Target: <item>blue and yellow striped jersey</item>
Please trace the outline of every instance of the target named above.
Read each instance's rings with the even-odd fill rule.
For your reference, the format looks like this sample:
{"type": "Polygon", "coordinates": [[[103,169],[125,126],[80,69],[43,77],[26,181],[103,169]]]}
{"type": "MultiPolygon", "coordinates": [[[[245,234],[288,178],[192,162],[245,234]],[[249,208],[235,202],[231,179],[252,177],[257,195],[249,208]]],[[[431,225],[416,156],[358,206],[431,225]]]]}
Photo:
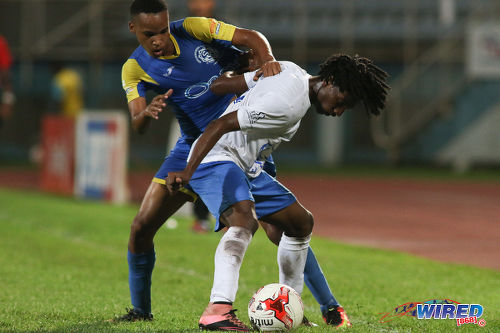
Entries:
{"type": "Polygon", "coordinates": [[[235,30],[234,26],[213,19],[198,17],[189,17],[182,20],[170,22],[170,37],[175,46],[175,55],[157,58],[150,56],[142,46],[138,47],[124,64],[122,70],[122,83],[129,102],[140,96],[144,98],[147,90],[152,90],[159,94],[164,93],[169,89],[173,89],[173,93],[167,101],[172,106],[181,128],[182,136],[186,139],[195,139],[202,133],[210,121],[220,116],[234,95],[216,96],[209,89],[210,84],[229,66],[233,65],[241,51],[232,46],[231,41],[235,30]]]}

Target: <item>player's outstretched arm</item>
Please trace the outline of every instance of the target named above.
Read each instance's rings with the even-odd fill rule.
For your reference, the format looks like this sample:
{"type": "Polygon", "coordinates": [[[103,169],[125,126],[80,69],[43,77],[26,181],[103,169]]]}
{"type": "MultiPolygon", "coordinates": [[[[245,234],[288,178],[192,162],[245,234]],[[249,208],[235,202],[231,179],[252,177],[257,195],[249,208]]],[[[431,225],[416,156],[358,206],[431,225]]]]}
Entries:
{"type": "Polygon", "coordinates": [[[226,133],[239,130],[240,128],[237,116],[237,110],[209,123],[202,135],[199,138],[194,146],[193,146],[189,161],[185,169],[182,171],[169,172],[166,181],[166,183],[170,191],[175,191],[179,189],[179,187],[186,185],[201,162],[222,136],[226,133]]]}
{"type": "Polygon", "coordinates": [[[174,90],[170,89],[164,94],[158,95],[154,98],[148,106],[145,97],[139,97],[129,102],[128,105],[132,120],[132,126],[135,131],[142,134],[146,131],[151,120],[152,119],[158,119],[160,111],[161,113],[166,105],[166,101],[172,94],[174,90]]]}
{"type": "Polygon", "coordinates": [[[217,95],[221,95],[232,94],[240,95],[245,92],[248,88],[246,81],[245,83],[245,78],[243,74],[239,75],[232,71],[230,72],[225,72],[214,81],[211,83],[210,88],[211,92],[217,95]]]}
{"type": "Polygon", "coordinates": [[[237,71],[229,71],[222,74],[215,81],[211,83],[210,88],[211,92],[217,95],[233,94],[240,95],[256,84],[254,77],[257,70],[259,70],[255,53],[255,52],[251,49],[242,54],[239,59],[240,67],[237,71]]]}

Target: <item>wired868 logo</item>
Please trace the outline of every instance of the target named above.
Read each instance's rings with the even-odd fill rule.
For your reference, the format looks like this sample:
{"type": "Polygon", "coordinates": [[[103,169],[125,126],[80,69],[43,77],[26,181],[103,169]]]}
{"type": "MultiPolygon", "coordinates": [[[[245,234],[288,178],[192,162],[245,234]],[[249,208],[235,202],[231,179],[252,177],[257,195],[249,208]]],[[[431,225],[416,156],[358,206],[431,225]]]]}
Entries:
{"type": "Polygon", "coordinates": [[[391,321],[399,317],[406,316],[416,317],[418,319],[422,319],[426,320],[433,319],[451,319],[456,320],[457,327],[466,324],[475,324],[481,327],[486,326],[486,321],[480,318],[483,314],[484,310],[483,306],[479,304],[462,304],[452,300],[447,299],[439,300],[435,299],[422,302],[411,302],[403,304],[397,307],[391,312],[383,313],[383,316],[378,320],[382,323],[391,321]]]}
{"type": "Polygon", "coordinates": [[[484,327],[486,323],[484,319],[477,319],[482,316],[484,309],[480,304],[431,304],[426,303],[422,304],[417,304],[417,319],[456,319],[457,326],[460,326],[464,324],[477,324],[484,327]]]}

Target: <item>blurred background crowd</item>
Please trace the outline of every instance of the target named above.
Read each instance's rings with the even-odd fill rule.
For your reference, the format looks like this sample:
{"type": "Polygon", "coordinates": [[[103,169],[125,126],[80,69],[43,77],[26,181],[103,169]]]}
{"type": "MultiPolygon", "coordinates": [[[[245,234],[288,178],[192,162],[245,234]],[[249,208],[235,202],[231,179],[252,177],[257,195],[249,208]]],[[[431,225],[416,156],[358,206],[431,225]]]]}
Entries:
{"type": "MultiPolygon", "coordinates": [[[[187,6],[207,5],[215,17],[238,26],[260,31],[269,39],[277,60],[291,60],[313,72],[322,59],[333,53],[359,54],[370,58],[391,75],[391,90],[387,110],[380,118],[370,118],[363,112],[348,112],[340,119],[325,119],[309,113],[292,143],[283,145],[274,157],[280,164],[331,165],[354,164],[417,164],[449,166],[462,171],[478,166],[500,166],[500,0],[285,0],[229,0],[205,1],[168,0],[171,21],[204,13],[187,6]]],[[[41,118],[47,114],[77,115],[82,109],[99,110],[118,109],[127,114],[126,100],[121,85],[121,66],[138,44],[128,28],[130,0],[0,0],[0,46],[8,50],[1,53],[2,126],[0,130],[0,163],[16,163],[36,159],[36,146],[40,139],[41,118]]],[[[158,167],[165,153],[173,116],[166,112],[143,137],[130,132],[129,162],[132,167],[158,167]]]]}

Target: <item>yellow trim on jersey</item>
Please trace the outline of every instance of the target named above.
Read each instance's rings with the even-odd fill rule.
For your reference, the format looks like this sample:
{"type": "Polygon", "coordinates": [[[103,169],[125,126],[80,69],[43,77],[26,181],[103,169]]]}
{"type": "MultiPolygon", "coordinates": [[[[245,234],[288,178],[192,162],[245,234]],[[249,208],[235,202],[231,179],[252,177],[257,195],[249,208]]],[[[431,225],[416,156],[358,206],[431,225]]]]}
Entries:
{"type": "MultiPolygon", "coordinates": [[[[197,200],[198,198],[197,194],[183,187],[178,190],[181,192],[182,192],[187,195],[190,196],[193,202],[197,200]]],[[[161,179],[156,177],[154,177],[152,181],[153,182],[164,185],[166,185],[166,183],[165,179],[161,179]]]]}
{"type": "Polygon", "coordinates": [[[194,37],[204,42],[208,43],[215,39],[228,41],[232,40],[236,27],[233,25],[228,24],[221,21],[218,21],[212,18],[198,17],[188,17],[184,19],[183,25],[184,29],[194,37]]]}
{"type": "Polygon", "coordinates": [[[164,185],[166,185],[166,180],[164,179],[159,178],[155,177],[154,177],[152,181],[153,182],[164,185]]]}
{"type": "Polygon", "coordinates": [[[169,35],[169,36],[174,45],[175,49],[174,55],[164,56],[159,57],[159,59],[174,59],[178,57],[179,57],[180,53],[180,49],[178,44],[176,40],[172,34],[169,35]]]}
{"type": "Polygon", "coordinates": [[[130,102],[135,99],[140,97],[137,87],[140,82],[143,81],[157,85],[159,84],[144,71],[135,59],[128,59],[125,63],[122,68],[122,86],[126,93],[127,101],[130,102]]]}

